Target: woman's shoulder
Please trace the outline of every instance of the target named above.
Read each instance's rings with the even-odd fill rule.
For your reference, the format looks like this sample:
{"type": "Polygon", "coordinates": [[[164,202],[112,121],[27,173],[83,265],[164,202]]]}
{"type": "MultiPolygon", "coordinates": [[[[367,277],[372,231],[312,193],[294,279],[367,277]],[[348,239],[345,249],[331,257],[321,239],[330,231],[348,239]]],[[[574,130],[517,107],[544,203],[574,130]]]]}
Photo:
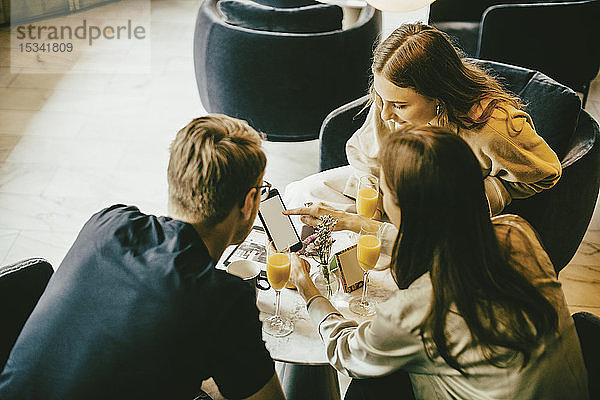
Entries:
{"type": "Polygon", "coordinates": [[[494,217],[492,221],[497,238],[502,249],[507,253],[512,264],[519,265],[525,269],[533,271],[538,270],[543,271],[543,274],[555,277],[554,267],[540,241],[537,233],[533,227],[524,219],[517,215],[507,214],[494,217]]]}
{"type": "Polygon", "coordinates": [[[503,102],[496,105],[493,109],[490,117],[484,127],[491,129],[501,134],[506,134],[512,137],[517,134],[527,131],[535,132],[535,128],[531,116],[526,111],[507,102],[503,102]]]}
{"type": "MultiPolygon", "coordinates": [[[[482,127],[462,132],[461,136],[471,144],[481,148],[495,148],[498,146],[513,146],[517,143],[536,141],[537,135],[532,118],[523,110],[507,102],[503,102],[494,106],[489,117],[482,127]]],[[[470,113],[470,117],[481,116],[490,101],[489,101],[473,108],[470,113]]]]}
{"type": "Polygon", "coordinates": [[[519,247],[523,244],[527,244],[532,246],[541,247],[539,239],[535,230],[525,219],[520,216],[512,214],[504,214],[492,218],[492,223],[498,239],[501,245],[504,243],[512,247],[516,246],[519,247]]]}

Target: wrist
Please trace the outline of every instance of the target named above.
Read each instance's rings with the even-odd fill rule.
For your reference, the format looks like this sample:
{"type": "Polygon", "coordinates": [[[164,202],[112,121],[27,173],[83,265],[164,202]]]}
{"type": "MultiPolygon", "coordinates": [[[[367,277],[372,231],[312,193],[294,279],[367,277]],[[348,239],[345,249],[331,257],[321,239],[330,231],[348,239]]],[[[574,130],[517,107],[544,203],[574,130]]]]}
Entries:
{"type": "Polygon", "coordinates": [[[298,291],[301,297],[306,301],[310,298],[321,293],[319,291],[312,280],[308,275],[305,275],[297,284],[298,291]]]}

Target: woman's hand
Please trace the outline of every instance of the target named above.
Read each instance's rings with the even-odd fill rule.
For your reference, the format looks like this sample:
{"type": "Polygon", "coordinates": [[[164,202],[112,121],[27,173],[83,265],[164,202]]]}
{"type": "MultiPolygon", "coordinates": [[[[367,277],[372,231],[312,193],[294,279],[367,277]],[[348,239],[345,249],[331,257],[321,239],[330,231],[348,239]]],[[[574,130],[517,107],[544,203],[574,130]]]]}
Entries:
{"type": "MultiPolygon", "coordinates": [[[[352,230],[357,232],[356,227],[358,215],[339,210],[323,203],[311,204],[313,203],[308,203],[306,207],[300,207],[293,209],[282,211],[286,215],[301,215],[301,220],[305,225],[316,226],[321,222],[320,217],[330,215],[338,221],[334,228],[335,231],[344,230],[352,230]]],[[[357,228],[360,229],[360,223],[357,228]]]]}
{"type": "Polygon", "coordinates": [[[295,253],[291,253],[291,266],[289,282],[290,282],[296,286],[300,295],[306,300],[315,295],[320,293],[309,276],[310,264],[295,253]]]}
{"type": "Polygon", "coordinates": [[[283,211],[284,214],[289,215],[301,215],[301,220],[305,225],[315,226],[320,223],[320,217],[331,214],[333,218],[339,220],[334,228],[335,231],[344,230],[349,230],[357,233],[360,232],[361,226],[364,224],[369,224],[372,228],[376,229],[382,225],[382,222],[367,218],[363,216],[336,209],[324,203],[320,203],[316,204],[310,204],[310,206],[297,208],[283,211]]]}

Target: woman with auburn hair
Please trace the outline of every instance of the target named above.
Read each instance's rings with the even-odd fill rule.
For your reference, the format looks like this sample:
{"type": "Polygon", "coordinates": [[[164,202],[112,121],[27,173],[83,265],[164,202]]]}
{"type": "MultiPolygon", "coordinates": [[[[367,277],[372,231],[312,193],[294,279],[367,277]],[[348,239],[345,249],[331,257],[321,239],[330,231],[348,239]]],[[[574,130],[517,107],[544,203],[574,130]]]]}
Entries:
{"type": "Polygon", "coordinates": [[[397,29],[375,49],[372,67],[373,79],[368,115],[364,124],[346,143],[346,153],[350,165],[322,172],[290,184],[286,189],[284,200],[288,206],[297,207],[306,202],[322,201],[347,211],[355,211],[354,200],[357,189],[357,176],[369,173],[378,175],[376,159],[383,139],[396,129],[406,124],[440,126],[464,139],[474,152],[479,162],[491,215],[497,215],[509,204],[512,198],[526,198],[552,186],[560,179],[561,167],[556,154],[536,132],[530,116],[525,112],[518,98],[506,92],[496,80],[470,60],[463,58],[444,33],[428,25],[406,24],[397,29]]]}
{"type": "MultiPolygon", "coordinates": [[[[397,233],[391,254],[391,274],[398,288],[388,301],[378,304],[375,318],[360,324],[343,317],[317,289],[296,255],[293,261],[291,279],[307,303],[307,309],[325,343],[328,359],[337,370],[355,378],[384,378],[352,381],[345,399],[389,398],[390,392],[402,396],[398,389],[402,373],[408,372],[415,397],[419,399],[588,399],[587,379],[577,334],[552,264],[526,220],[514,215],[490,216],[480,173],[480,161],[461,137],[435,127],[405,128],[383,139],[379,158],[383,206],[392,223],[370,222],[379,225],[394,225],[397,233]]],[[[354,215],[340,211],[333,211],[347,229],[356,229],[354,215]]]]}

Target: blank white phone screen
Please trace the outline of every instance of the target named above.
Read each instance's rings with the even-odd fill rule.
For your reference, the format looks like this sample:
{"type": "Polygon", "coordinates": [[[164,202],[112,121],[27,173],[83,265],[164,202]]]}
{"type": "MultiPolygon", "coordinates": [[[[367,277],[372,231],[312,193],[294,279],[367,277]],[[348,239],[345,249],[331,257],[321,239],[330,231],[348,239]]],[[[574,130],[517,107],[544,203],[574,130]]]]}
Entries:
{"type": "Polygon", "coordinates": [[[265,227],[269,232],[277,250],[279,251],[290,247],[299,242],[299,239],[292,225],[291,221],[287,215],[283,215],[284,208],[281,200],[279,196],[274,196],[260,203],[260,210],[263,221],[267,226],[265,227]]]}

